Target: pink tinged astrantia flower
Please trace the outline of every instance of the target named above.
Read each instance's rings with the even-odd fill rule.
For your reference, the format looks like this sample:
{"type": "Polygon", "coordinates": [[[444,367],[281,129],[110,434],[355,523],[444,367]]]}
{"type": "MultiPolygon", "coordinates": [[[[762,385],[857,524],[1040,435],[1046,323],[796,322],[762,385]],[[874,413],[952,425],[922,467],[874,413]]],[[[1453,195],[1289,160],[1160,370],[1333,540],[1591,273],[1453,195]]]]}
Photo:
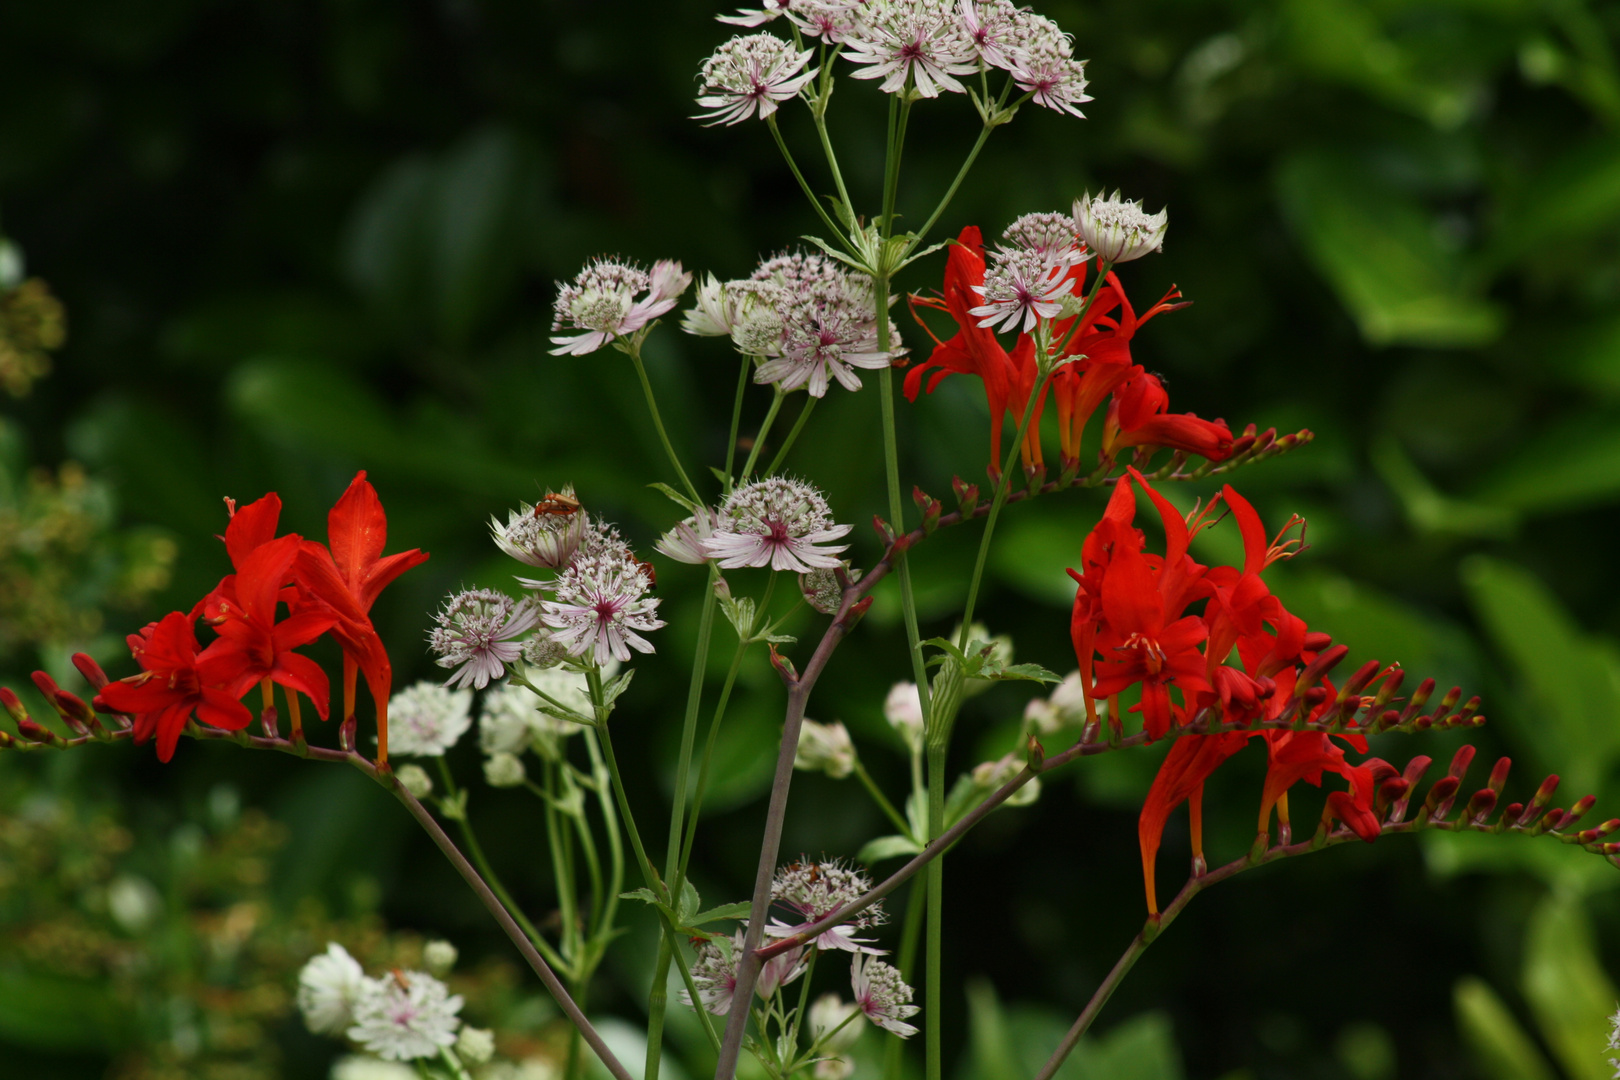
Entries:
{"type": "Polygon", "coordinates": [[[749,354],[768,357],[755,372],[756,383],[776,385],[787,391],[805,388],[812,397],[824,397],[832,379],[853,392],[863,384],[852,368],[880,369],[888,366],[904,349],[881,350],[878,346],[872,280],[864,274],[850,273],[820,254],[791,253],[774,257],[760,265],[750,279],[754,300],[752,313],[741,318],[733,338],[738,347],[749,354]]]}
{"type": "Polygon", "coordinates": [[[764,0],[760,8],[739,10],[736,14],[715,16],[718,21],[724,24],[752,27],[763,25],[787,13],[794,4],[794,0],[764,0]]]}
{"type": "Polygon", "coordinates": [[[1036,212],[1023,215],[1014,221],[1002,234],[1002,251],[1026,251],[1034,253],[1051,263],[1068,267],[1085,261],[1092,256],[1080,243],[1072,214],[1053,212],[1036,212]]]}
{"type": "Polygon", "coordinates": [[[979,60],[988,67],[1010,71],[1019,52],[1021,12],[1011,0],[958,0],[958,14],[962,28],[979,60]]]}
{"type": "Polygon", "coordinates": [[[1028,333],[1039,319],[1051,319],[1061,311],[1063,298],[1073,289],[1074,279],[1067,273],[1068,267],[1041,252],[1020,249],[995,253],[998,263],[986,273],[983,285],[970,286],[985,302],[970,309],[970,314],[979,318],[979,327],[999,326],[999,331],[1028,333]]]}
{"type": "Polygon", "coordinates": [[[954,76],[972,74],[979,70],[976,53],[959,20],[955,7],[946,0],[868,0],[857,24],[844,43],[845,55],[860,68],[852,74],[856,79],[882,79],[881,91],[896,94],[905,89],[909,81],[921,97],[934,98],[943,90],[964,94],[965,88],[954,76]]]}
{"type": "Polygon", "coordinates": [[[917,1028],[903,1021],[919,1011],[917,1006],[910,1004],[914,990],[904,982],[897,968],[863,953],[857,953],[851,962],[851,983],[855,1003],[869,1021],[901,1037],[908,1037],[916,1033],[917,1028]]]}
{"type": "Polygon", "coordinates": [[[763,120],[772,115],[780,102],[793,98],[817,73],[818,69],[804,70],[814,50],[797,50],[789,43],[770,34],[762,33],[736,37],[725,43],[704,63],[701,74],[704,92],[697,100],[698,105],[710,111],[698,116],[712,125],[719,124],[734,125],[756,114],[763,120]]]}
{"type": "MultiPolygon", "coordinates": [[[[729,942],[707,941],[697,947],[697,955],[691,969],[693,983],[697,986],[702,1007],[715,1015],[726,1015],[730,1012],[737,979],[737,959],[744,947],[744,931],[738,930],[729,942]]],[[[755,990],[758,997],[767,1001],[783,986],[795,981],[806,969],[803,949],[792,949],[769,960],[762,967],[755,990]]],[[[684,990],[679,992],[681,1000],[689,1005],[693,1004],[689,993],[684,990]]]]}
{"type": "MultiPolygon", "coordinates": [[[[567,565],[584,538],[588,523],[587,514],[574,503],[572,509],[567,509],[568,503],[553,505],[558,496],[549,496],[538,508],[522,502],[519,510],[511,511],[505,526],[493,517],[490,523],[492,535],[498,547],[511,557],[530,566],[557,569],[567,565]]],[[[562,496],[572,502],[572,488],[566,488],[562,496]]]]}
{"type": "Polygon", "coordinates": [[[677,524],[660,538],[654,545],[655,550],[676,561],[693,565],[707,563],[711,557],[706,548],[707,541],[712,537],[717,519],[716,511],[700,506],[694,515],[677,524]]]}
{"type": "MultiPolygon", "coordinates": [[[[765,930],[772,937],[789,937],[864,895],[873,887],[870,878],[837,860],[817,862],[803,860],[778,869],[772,883],[772,903],[791,914],[789,919],[774,917],[765,930]]],[[[883,924],[888,919],[879,901],[854,918],[819,935],[810,944],[819,949],[878,954],[883,951],[870,947],[870,940],[853,937],[855,931],[883,924]]]]}
{"type": "Polygon", "coordinates": [[[1092,196],[1088,193],[1074,203],[1073,213],[1076,230],[1091,250],[1101,259],[1111,264],[1134,260],[1148,253],[1161,250],[1167,226],[1167,209],[1153,215],[1146,214],[1140,203],[1124,200],[1117,191],[1111,196],[1092,196]]]}
{"type": "Polygon", "coordinates": [[[443,685],[450,688],[474,687],[480,689],[504,675],[506,667],[521,656],[522,643],[517,640],[538,625],[539,614],[531,600],[516,601],[497,590],[464,590],[450,597],[437,619],[438,624],[429,634],[430,650],[438,654],[438,666],[458,669],[443,685]]]}
{"type": "Polygon", "coordinates": [[[691,281],[691,275],[683,271],[678,261],[662,260],[654,264],[650,273],[632,264],[613,259],[600,259],[585,268],[573,282],[560,284],[554,306],[553,330],[576,329],[585,332],[574,336],[552,334],[553,354],[585,355],[620,337],[636,332],[672,308],[691,281]]]}
{"type": "Polygon", "coordinates": [[[646,570],[634,560],[610,550],[600,554],[582,552],[552,584],[555,597],[542,603],[544,624],[553,630],[553,639],[575,657],[591,657],[598,665],[610,658],[628,662],[631,648],[643,653],[654,652],[653,646],[638,633],[659,629],[666,624],[654,616],[660,600],[646,596],[651,586],[646,570]]]}
{"type": "Polygon", "coordinates": [[[705,546],[723,569],[770,565],[773,569],[805,573],[814,568],[832,568],[840,564],[836,554],[848,546],[820,547],[851,532],[851,525],[835,524],[825,498],[811,486],[800,481],[772,477],[740,487],[731,494],[721,508],[718,528],[705,546]]]}
{"type": "Polygon", "coordinates": [[[1054,23],[1044,17],[1025,13],[1023,17],[1022,41],[1016,53],[1010,72],[1016,85],[1033,95],[1031,99],[1036,105],[1084,118],[1077,105],[1093,99],[1084,92],[1088,84],[1085,74],[1085,61],[1073,59],[1071,39],[1054,23]]]}
{"type": "Polygon", "coordinates": [[[817,39],[829,45],[841,44],[856,28],[866,0],[791,0],[787,13],[790,20],[804,36],[817,39]]]}

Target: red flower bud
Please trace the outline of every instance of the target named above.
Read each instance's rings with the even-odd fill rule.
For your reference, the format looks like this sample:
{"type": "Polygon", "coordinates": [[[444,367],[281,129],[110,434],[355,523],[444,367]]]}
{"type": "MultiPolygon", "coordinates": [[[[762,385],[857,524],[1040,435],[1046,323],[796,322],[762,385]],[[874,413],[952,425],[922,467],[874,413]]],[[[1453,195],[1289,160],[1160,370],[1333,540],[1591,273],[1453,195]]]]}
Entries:
{"type": "Polygon", "coordinates": [[[85,653],[73,653],[72,661],[76,668],[91,686],[98,691],[107,685],[110,681],[104,671],[94,659],[85,653]]]}

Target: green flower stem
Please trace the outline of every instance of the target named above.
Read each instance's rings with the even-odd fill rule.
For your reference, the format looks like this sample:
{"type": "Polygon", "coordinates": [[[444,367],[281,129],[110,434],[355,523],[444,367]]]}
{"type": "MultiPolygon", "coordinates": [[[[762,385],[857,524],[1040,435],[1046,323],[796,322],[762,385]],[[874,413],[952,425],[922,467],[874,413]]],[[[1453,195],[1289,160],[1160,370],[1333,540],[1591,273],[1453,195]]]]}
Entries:
{"type": "Polygon", "coordinates": [[[635,823],[613,749],[603,701],[602,685],[598,668],[593,665],[586,670],[590,696],[598,714],[597,729],[600,734],[600,746],[608,771],[614,796],[634,853],[647,887],[662,898],[668,899],[664,885],[647,855],[635,823]]]}
{"type": "MultiPolygon", "coordinates": [[[[459,830],[476,867],[493,892],[535,946],[552,966],[567,972],[571,967],[543,937],[513,900],[486,857],[469,822],[463,817],[458,820],[459,830]]],[[[456,797],[457,789],[447,763],[442,756],[438,759],[441,778],[451,798],[456,797]]]]}
{"type": "Polygon", "coordinates": [[[752,472],[765,441],[780,409],[785,394],[778,386],[773,388],[774,392],[772,401],[757,433],[741,474],[737,483],[746,483],[752,472]]]}
{"type": "Polygon", "coordinates": [[[885,173],[885,189],[883,199],[882,233],[885,238],[892,236],[898,195],[900,168],[911,106],[910,95],[899,95],[903,98],[899,107],[897,121],[892,129],[893,139],[887,159],[885,173]]]}
{"type": "Polygon", "coordinates": [[[643,389],[656,432],[671,464],[679,478],[683,487],[694,501],[702,504],[703,500],[681,465],[665,429],[640,352],[640,340],[638,337],[626,350],[631,358],[643,389]]]}
{"type": "Polygon", "coordinates": [[[801,989],[798,1003],[789,1031],[788,1046],[796,1059],[800,1035],[809,1004],[809,993],[817,958],[820,950],[811,949],[805,973],[800,977],[801,989]]]}
{"type": "MultiPolygon", "coordinates": [[[[926,885],[921,882],[914,882],[910,890],[897,959],[903,980],[909,985],[914,984],[916,957],[921,934],[926,903],[926,885]]],[[[885,1051],[884,1076],[889,1080],[900,1080],[904,1045],[901,1039],[889,1039],[885,1051]]]]}
{"type": "Polygon", "coordinates": [[[725,494],[729,494],[731,489],[736,449],[739,433],[741,414],[749,374],[755,358],[744,356],[741,363],[730,428],[725,467],[725,494]]]}
{"type": "Polygon", "coordinates": [[[774,113],[766,118],[766,122],[785,160],[807,198],[834,239],[841,245],[847,248],[851,245],[846,235],[827,213],[822,203],[809,186],[787,146],[779,130],[774,113]]]}
{"type": "Polygon", "coordinates": [[[826,161],[835,183],[840,198],[849,220],[856,220],[853,204],[844,181],[838,161],[831,142],[826,122],[824,109],[813,109],[812,114],[826,161]]]}
{"type": "Polygon", "coordinates": [[[699,774],[692,798],[692,807],[688,817],[686,834],[677,866],[677,876],[683,879],[688,865],[699,822],[702,804],[706,792],[715,746],[729,699],[749,644],[747,638],[739,641],[715,707],[700,764],[699,774]]]}
{"type": "Polygon", "coordinates": [[[894,806],[872,779],[861,761],[857,758],[854,763],[853,770],[881,810],[896,826],[901,834],[915,841],[910,825],[894,806]]]}
{"type": "Polygon", "coordinates": [[[471,1076],[450,1047],[441,1047],[440,1058],[455,1080],[472,1080],[471,1076]]]}
{"type": "MultiPolygon", "coordinates": [[[[925,987],[925,1075],[928,1080],[939,1080],[942,1074],[943,980],[942,976],[943,928],[943,856],[930,863],[927,872],[925,987]]],[[[942,835],[944,827],[947,746],[944,740],[930,740],[928,751],[928,835],[931,840],[942,835]]]]}
{"type": "Polygon", "coordinates": [[[561,952],[572,959],[571,977],[577,977],[582,969],[578,931],[577,913],[574,909],[574,894],[571,871],[565,851],[566,838],[557,820],[559,812],[555,805],[555,767],[549,762],[545,765],[541,792],[547,838],[558,895],[559,915],[561,926],[561,952]]]}
{"type": "Polygon", "coordinates": [[[783,444],[776,454],[764,474],[767,477],[774,475],[783,462],[820,399],[807,395],[805,403],[798,415],[783,444]]]}
{"type": "Polygon", "coordinates": [[[1015,438],[1004,462],[976,557],[975,565],[969,583],[968,595],[964,610],[957,648],[967,648],[971,622],[996,522],[1009,492],[1011,476],[1037,402],[1045,391],[1050,375],[1046,374],[1032,390],[1015,434],[1015,438]]]}
{"type": "Polygon", "coordinates": [[[609,850],[609,883],[605,893],[606,905],[598,936],[603,947],[614,934],[614,922],[620,894],[623,890],[624,866],[624,854],[614,797],[611,791],[611,779],[605,764],[595,728],[585,728],[582,733],[592,765],[592,781],[602,813],[609,850]]]}
{"type": "Polygon", "coordinates": [[[607,897],[599,855],[588,821],[582,813],[578,815],[570,815],[574,821],[574,829],[580,843],[580,849],[586,861],[587,872],[591,881],[592,907],[591,935],[599,935],[611,932],[611,928],[605,925],[606,906],[607,897]]]}

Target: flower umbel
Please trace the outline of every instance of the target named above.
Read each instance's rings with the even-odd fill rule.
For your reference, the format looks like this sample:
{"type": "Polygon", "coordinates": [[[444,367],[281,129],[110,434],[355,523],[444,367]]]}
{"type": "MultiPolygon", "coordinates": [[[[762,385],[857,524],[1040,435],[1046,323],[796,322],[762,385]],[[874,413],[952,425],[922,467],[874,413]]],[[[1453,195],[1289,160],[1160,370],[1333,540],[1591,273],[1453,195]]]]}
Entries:
{"type": "Polygon", "coordinates": [[[646,570],[636,561],[611,550],[598,554],[581,554],[554,582],[554,598],[543,603],[543,619],[557,641],[573,656],[590,656],[599,664],[609,660],[629,661],[631,649],[650,654],[654,647],[637,632],[660,629],[665,623],[654,616],[660,601],[646,595],[651,586],[646,570]]]}
{"type": "Polygon", "coordinates": [[[756,114],[762,119],[773,115],[780,102],[792,99],[817,73],[818,69],[804,70],[814,50],[797,51],[787,42],[771,34],[760,33],[734,38],[724,44],[704,63],[701,75],[705,93],[697,98],[697,105],[709,110],[698,117],[714,124],[734,125],[756,114]]]}
{"type": "Polygon", "coordinates": [[[983,285],[970,286],[985,302],[970,309],[970,314],[979,318],[980,328],[995,326],[1001,332],[1027,333],[1042,319],[1050,320],[1062,310],[1062,300],[1073,288],[1075,279],[1067,273],[1069,263],[1044,251],[1021,247],[996,253],[997,264],[986,273],[983,285]]]}
{"type": "Polygon", "coordinates": [[[844,45],[847,57],[860,67],[852,76],[858,79],[883,79],[879,89],[886,93],[900,93],[909,83],[921,97],[936,98],[942,90],[963,94],[966,88],[954,77],[978,72],[976,49],[961,25],[953,6],[942,0],[869,0],[844,45]]]}
{"type": "Polygon", "coordinates": [[[503,527],[495,517],[489,522],[493,538],[504,553],[530,566],[559,569],[569,562],[583,539],[588,522],[585,512],[580,509],[571,487],[565,487],[562,493],[549,493],[538,505],[520,504],[519,510],[509,512],[507,523],[503,527]]]}
{"type": "Polygon", "coordinates": [[[773,477],[738,488],[728,497],[721,510],[719,525],[705,547],[723,568],[770,565],[773,569],[807,573],[813,568],[833,568],[840,564],[835,554],[848,546],[820,547],[849,533],[852,526],[835,524],[825,498],[811,486],[800,481],[773,477]]]}
{"type": "Polygon", "coordinates": [[[920,1009],[911,1003],[914,990],[904,982],[898,969],[873,957],[858,952],[851,962],[851,982],[855,1003],[870,1022],[903,1038],[916,1034],[917,1028],[904,1022],[905,1018],[915,1015],[920,1009]]]}
{"type": "Polygon", "coordinates": [[[365,987],[366,979],[359,963],[338,943],[329,943],[326,952],[312,957],[300,971],[297,1004],[310,1031],[317,1034],[341,1034],[353,1021],[354,1008],[365,987]]]}
{"type": "Polygon", "coordinates": [[[439,655],[438,666],[458,669],[444,685],[448,687],[474,687],[480,689],[504,675],[506,666],[517,660],[523,647],[516,639],[535,627],[539,620],[539,613],[531,600],[517,601],[495,590],[466,590],[451,597],[437,617],[438,625],[429,634],[430,649],[439,655]]]}
{"type": "Polygon", "coordinates": [[[422,681],[395,694],[389,702],[391,745],[396,754],[411,756],[441,756],[458,741],[471,725],[470,712],[472,694],[470,690],[451,690],[434,683],[422,681]]]}
{"type": "MultiPolygon", "coordinates": [[[[839,860],[811,861],[807,859],[779,868],[772,883],[772,898],[774,903],[792,912],[800,921],[791,924],[775,917],[767,928],[767,933],[779,937],[789,936],[864,895],[872,886],[870,878],[839,860]]],[[[847,922],[825,932],[811,942],[817,948],[872,953],[881,951],[869,947],[867,940],[853,937],[852,932],[883,924],[888,919],[878,901],[847,922]]]]}
{"type": "Polygon", "coordinates": [[[1073,211],[1075,229],[1092,253],[1110,265],[1136,259],[1150,252],[1160,252],[1167,227],[1167,209],[1151,216],[1144,212],[1140,203],[1123,200],[1117,191],[1113,196],[1092,196],[1088,193],[1075,202],[1073,211]]]}
{"type": "Polygon", "coordinates": [[[560,284],[554,306],[553,330],[576,329],[585,332],[572,336],[553,334],[551,354],[581,355],[596,351],[616,338],[636,332],[672,308],[691,281],[691,275],[683,271],[678,261],[663,260],[655,263],[650,273],[622,260],[602,258],[586,267],[572,283],[560,284]]]}

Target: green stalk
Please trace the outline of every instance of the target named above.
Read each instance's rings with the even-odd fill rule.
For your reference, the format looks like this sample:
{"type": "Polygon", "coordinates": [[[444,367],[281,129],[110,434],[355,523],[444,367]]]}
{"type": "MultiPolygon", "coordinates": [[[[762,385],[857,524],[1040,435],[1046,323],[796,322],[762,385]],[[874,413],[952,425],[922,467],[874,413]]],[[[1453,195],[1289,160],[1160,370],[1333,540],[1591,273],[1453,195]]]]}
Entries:
{"type": "Polygon", "coordinates": [[[638,339],[627,349],[639,378],[656,431],[664,450],[682,485],[693,500],[699,503],[703,502],[702,497],[685,472],[679,461],[662,421],[640,352],[640,343],[638,339]]]}
{"type": "Polygon", "coordinates": [[[787,146],[778,128],[775,113],[765,119],[785,160],[807,198],[833,237],[840,244],[847,248],[851,244],[844,232],[827,213],[820,200],[809,186],[787,146]]]}
{"type": "Polygon", "coordinates": [[[861,761],[857,758],[854,763],[853,770],[881,810],[896,826],[902,835],[915,840],[909,824],[894,806],[872,779],[861,761]]]}
{"type": "Polygon", "coordinates": [[[564,851],[565,838],[557,821],[555,773],[555,766],[548,761],[544,767],[542,795],[547,838],[551,853],[554,878],[557,884],[562,953],[573,958],[573,974],[577,976],[583,969],[572,884],[573,880],[570,866],[564,851]]]}
{"type": "Polygon", "coordinates": [[[725,485],[726,489],[725,493],[729,494],[731,488],[736,447],[739,434],[742,407],[750,369],[753,363],[753,358],[744,355],[741,364],[730,428],[730,433],[727,449],[725,469],[726,480],[725,485]]]}
{"type": "Polygon", "coordinates": [[[706,739],[705,747],[700,762],[699,776],[695,787],[684,840],[676,872],[678,878],[683,880],[693,847],[703,801],[706,791],[713,754],[729,698],[749,643],[745,638],[739,642],[721,689],[706,739]]]}
{"type": "Polygon", "coordinates": [[[812,110],[814,120],[827,164],[833,177],[841,201],[850,220],[855,220],[854,208],[844,181],[826,124],[824,112],[817,110],[812,110]]]}
{"type": "MultiPolygon", "coordinates": [[[[947,209],[985,144],[996,125],[985,123],[975,142],[946,192],[921,228],[916,232],[914,242],[907,248],[907,253],[921,243],[947,209]]],[[[1013,84],[1009,78],[994,108],[999,111],[1003,106],[1013,84]]],[[[1023,100],[1027,100],[1032,94],[1026,94],[1023,100]]]]}
{"type": "MultiPolygon", "coordinates": [[[[915,967],[925,908],[926,886],[923,881],[914,881],[911,886],[897,959],[903,980],[909,985],[914,984],[915,967]]],[[[888,1080],[901,1080],[903,1041],[898,1039],[889,1039],[885,1052],[884,1077],[888,1080]]]]}
{"type": "Polygon", "coordinates": [[[796,440],[813,410],[820,399],[807,395],[806,401],[782,445],[763,475],[767,477],[774,475],[796,440]]]}
{"type": "Polygon", "coordinates": [[[614,797],[609,789],[611,784],[594,728],[586,728],[582,733],[592,765],[592,775],[604,821],[604,828],[608,842],[610,862],[609,884],[606,891],[606,909],[597,935],[603,947],[614,934],[613,926],[620,894],[623,890],[624,856],[614,797]]]}
{"type": "MultiPolygon", "coordinates": [[[[507,909],[529,939],[553,967],[568,971],[570,966],[543,937],[513,900],[486,857],[469,822],[463,816],[457,823],[473,863],[498,899],[507,909]]],[[[451,798],[455,797],[457,789],[448,765],[441,756],[439,760],[440,775],[451,798]]]]}
{"type": "Polygon", "coordinates": [[[778,385],[774,389],[773,399],[758,431],[737,483],[745,483],[751,474],[761,449],[778,413],[785,394],[778,385]]]}
{"type": "MultiPolygon", "coordinates": [[[[925,1080],[940,1080],[942,1073],[942,947],[943,857],[934,860],[927,869],[925,988],[925,1080]]],[[[931,740],[928,749],[928,834],[931,841],[944,831],[946,746],[943,740],[931,740]]]]}
{"type": "Polygon", "coordinates": [[[597,729],[600,734],[600,746],[608,771],[614,796],[634,853],[648,888],[666,900],[667,895],[663,885],[645,850],[628,803],[627,794],[613,749],[611,737],[604,713],[602,686],[598,668],[593,665],[586,671],[590,695],[597,712],[597,729]]]}
{"type": "Polygon", "coordinates": [[[884,210],[882,230],[885,238],[893,234],[898,196],[900,167],[911,106],[910,96],[906,95],[900,106],[891,157],[892,167],[886,168],[886,189],[884,195],[884,210]]]}

